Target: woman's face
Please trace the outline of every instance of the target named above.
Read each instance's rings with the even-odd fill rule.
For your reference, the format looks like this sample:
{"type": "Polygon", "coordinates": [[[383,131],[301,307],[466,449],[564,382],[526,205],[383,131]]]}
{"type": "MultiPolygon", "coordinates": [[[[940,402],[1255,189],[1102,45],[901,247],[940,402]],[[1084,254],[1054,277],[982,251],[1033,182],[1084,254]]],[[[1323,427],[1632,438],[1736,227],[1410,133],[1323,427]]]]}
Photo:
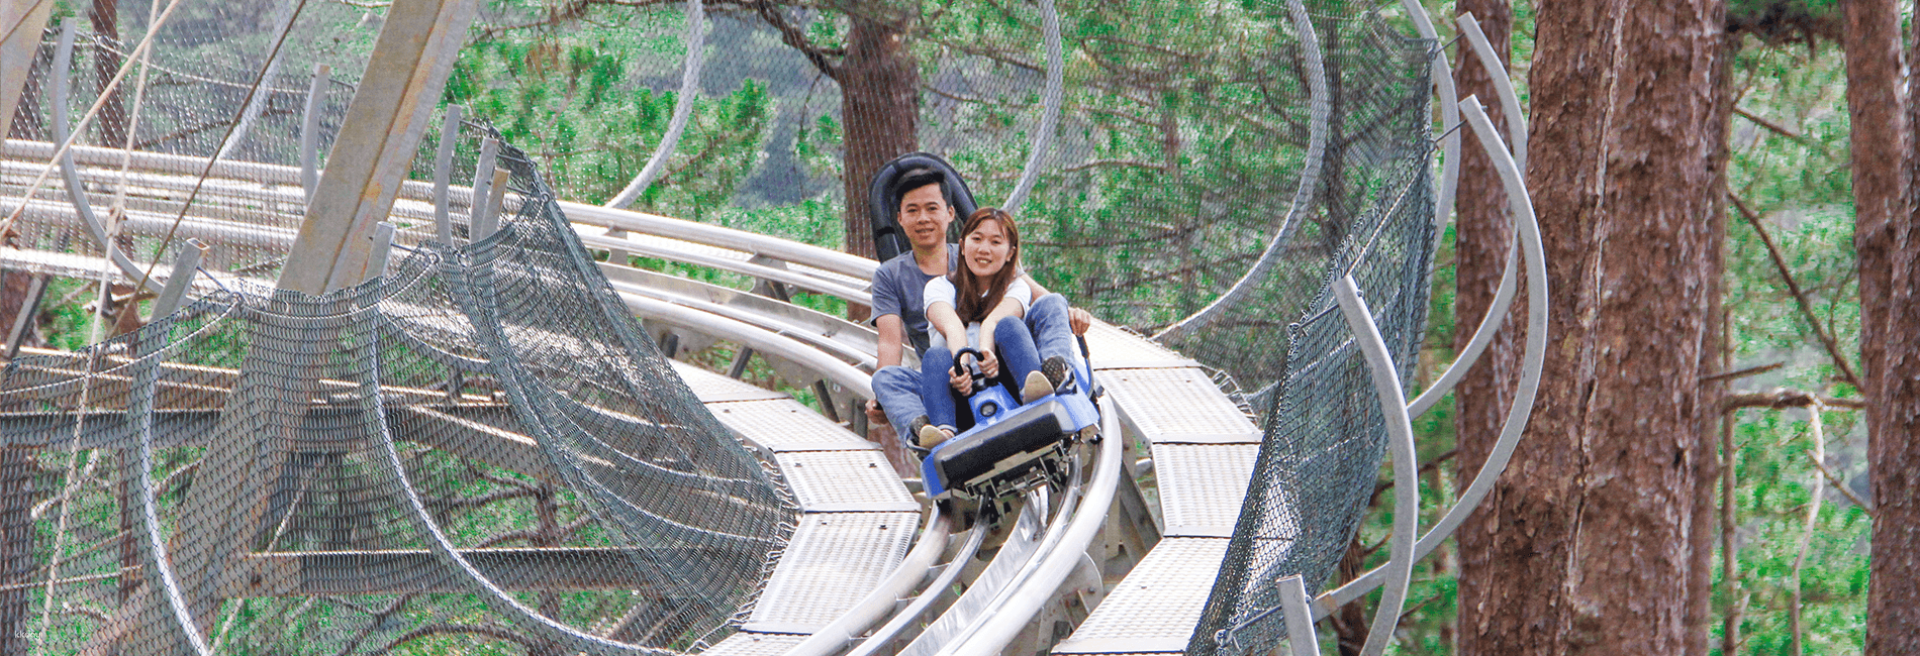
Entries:
{"type": "Polygon", "coordinates": [[[999,220],[988,220],[980,223],[975,230],[964,236],[960,252],[970,272],[976,276],[984,278],[993,275],[1007,264],[1013,247],[1004,228],[999,220]]]}

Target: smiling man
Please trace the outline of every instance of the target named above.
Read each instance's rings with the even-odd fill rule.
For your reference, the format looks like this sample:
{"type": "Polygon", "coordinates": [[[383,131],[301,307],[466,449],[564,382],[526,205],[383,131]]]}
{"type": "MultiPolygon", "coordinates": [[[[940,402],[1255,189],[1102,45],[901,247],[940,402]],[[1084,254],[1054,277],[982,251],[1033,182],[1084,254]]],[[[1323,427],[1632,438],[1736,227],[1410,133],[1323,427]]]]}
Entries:
{"type": "MultiPolygon", "coordinates": [[[[880,264],[872,279],[873,309],[879,341],[873,388],[876,398],[865,407],[870,422],[888,422],[907,445],[916,446],[911,438],[927,420],[925,407],[920,395],[920,371],[900,365],[908,343],[922,356],[930,346],[929,328],[923,307],[923,292],[929,280],[949,273],[958,260],[955,246],[946,242],[949,224],[955,219],[952,196],[943,174],[931,168],[918,168],[900,175],[890,191],[898,208],[897,222],[913,249],[880,264]]],[[[1084,334],[1092,316],[1081,309],[1069,309],[1065,299],[1042,288],[1023,270],[1019,275],[1032,288],[1035,300],[1024,319],[1034,328],[1054,322],[1067,322],[1073,334],[1084,334]]],[[[1069,341],[1038,344],[1041,357],[1059,355],[1072,360],[1073,344],[1069,341]]]]}

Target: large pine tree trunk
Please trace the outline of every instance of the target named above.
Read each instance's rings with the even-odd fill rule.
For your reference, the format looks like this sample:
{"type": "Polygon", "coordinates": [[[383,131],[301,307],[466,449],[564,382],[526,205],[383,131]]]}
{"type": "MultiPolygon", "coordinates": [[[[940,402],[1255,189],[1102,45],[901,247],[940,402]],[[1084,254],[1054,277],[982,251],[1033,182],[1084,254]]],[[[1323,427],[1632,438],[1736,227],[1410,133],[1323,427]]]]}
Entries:
{"type": "MultiPolygon", "coordinates": [[[[125,146],[127,137],[126,132],[129,121],[122,99],[124,84],[115,89],[101,109],[96,122],[100,141],[97,145],[112,148],[121,148],[125,146]]],[[[120,47],[120,38],[118,28],[117,0],[92,0],[88,16],[95,35],[116,47],[120,47]]],[[[118,71],[124,60],[116,53],[105,48],[95,49],[94,65],[95,77],[100,89],[104,89],[118,71]]]]}
{"type": "Polygon", "coordinates": [[[845,241],[847,252],[868,257],[875,256],[870,208],[866,204],[868,186],[874,173],[891,158],[917,149],[918,75],[916,64],[904,40],[909,17],[876,0],[863,10],[849,10],[850,23],[846,53],[839,70],[844,126],[843,181],[846,200],[845,241]]]}
{"type": "MultiPolygon", "coordinates": [[[[1489,158],[1472,135],[1464,132],[1455,215],[1456,288],[1454,349],[1462,353],[1492,302],[1504,268],[1512,234],[1504,187],[1489,158]]],[[[1507,322],[1473,370],[1455,387],[1455,430],[1460,481],[1470,481],[1489,457],[1511,400],[1517,360],[1517,332],[1524,329],[1525,313],[1509,312],[1507,322]]],[[[1459,647],[1462,654],[1484,653],[1484,634],[1474,629],[1494,606],[1489,606],[1491,538],[1498,525],[1490,513],[1475,513],[1456,532],[1460,553],[1458,605],[1459,647]]],[[[1458,95],[1479,97],[1504,136],[1505,121],[1492,80],[1494,75],[1506,75],[1505,71],[1487,71],[1464,43],[1453,63],[1458,95]]],[[[1506,0],[1462,0],[1455,5],[1458,14],[1473,14],[1503,62],[1510,56],[1511,7],[1506,0]]],[[[1513,307],[1524,308],[1524,294],[1513,307]]]]}
{"type": "Polygon", "coordinates": [[[1920,341],[1913,333],[1920,320],[1913,286],[1920,281],[1914,236],[1914,206],[1909,199],[1912,176],[1909,148],[1911,137],[1900,89],[1900,16],[1895,0],[1850,0],[1844,3],[1846,25],[1843,40],[1847,63],[1847,98],[1851,123],[1852,175],[1856,206],[1855,236],[1862,321],[1861,344],[1875,513],[1872,541],[1866,653],[1872,656],[1920,653],[1920,499],[1920,390],[1920,341]]]}
{"type": "Polygon", "coordinates": [[[1532,71],[1532,144],[1529,180],[1544,229],[1551,288],[1552,320],[1540,401],[1520,452],[1486,512],[1496,513],[1482,604],[1474,624],[1461,626],[1481,654],[1679,654],[1696,642],[1688,634],[1697,606],[1690,584],[1706,561],[1698,555],[1694,524],[1703,521],[1695,491],[1712,480],[1714,451],[1697,428],[1706,398],[1701,383],[1715,265],[1711,193],[1715,127],[1711,89],[1720,60],[1724,5],[1717,0],[1616,0],[1609,2],[1544,2],[1539,5],[1537,48],[1532,71]]]}

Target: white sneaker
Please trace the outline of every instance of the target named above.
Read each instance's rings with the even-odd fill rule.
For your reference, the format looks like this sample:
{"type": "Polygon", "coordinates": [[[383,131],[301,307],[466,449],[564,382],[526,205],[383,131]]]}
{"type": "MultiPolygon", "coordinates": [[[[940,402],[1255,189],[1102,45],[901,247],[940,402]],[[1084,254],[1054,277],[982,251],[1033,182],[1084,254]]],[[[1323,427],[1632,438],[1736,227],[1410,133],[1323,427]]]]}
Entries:
{"type": "Polygon", "coordinates": [[[920,428],[918,436],[918,444],[923,448],[932,449],[951,437],[950,433],[938,426],[932,425],[925,425],[920,428]]]}
{"type": "Polygon", "coordinates": [[[1053,384],[1039,371],[1029,373],[1024,382],[1022,390],[1022,401],[1023,405],[1032,403],[1054,393],[1055,389],[1053,384]]]}

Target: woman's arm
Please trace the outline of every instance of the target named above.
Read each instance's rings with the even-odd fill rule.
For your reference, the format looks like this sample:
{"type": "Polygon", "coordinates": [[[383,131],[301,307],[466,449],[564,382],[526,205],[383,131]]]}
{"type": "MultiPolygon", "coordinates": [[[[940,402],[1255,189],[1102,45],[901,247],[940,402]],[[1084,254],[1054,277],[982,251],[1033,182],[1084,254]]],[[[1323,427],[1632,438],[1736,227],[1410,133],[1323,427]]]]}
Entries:
{"type": "Polygon", "coordinates": [[[927,306],[926,311],[930,329],[944,336],[949,350],[956,352],[967,345],[966,328],[952,305],[943,301],[937,301],[927,306]]]}
{"type": "Polygon", "coordinates": [[[998,375],[998,365],[997,358],[994,354],[994,327],[1002,318],[1023,318],[1026,305],[1016,298],[1006,297],[983,319],[980,334],[980,350],[983,354],[983,370],[989,377],[998,375]]]}

